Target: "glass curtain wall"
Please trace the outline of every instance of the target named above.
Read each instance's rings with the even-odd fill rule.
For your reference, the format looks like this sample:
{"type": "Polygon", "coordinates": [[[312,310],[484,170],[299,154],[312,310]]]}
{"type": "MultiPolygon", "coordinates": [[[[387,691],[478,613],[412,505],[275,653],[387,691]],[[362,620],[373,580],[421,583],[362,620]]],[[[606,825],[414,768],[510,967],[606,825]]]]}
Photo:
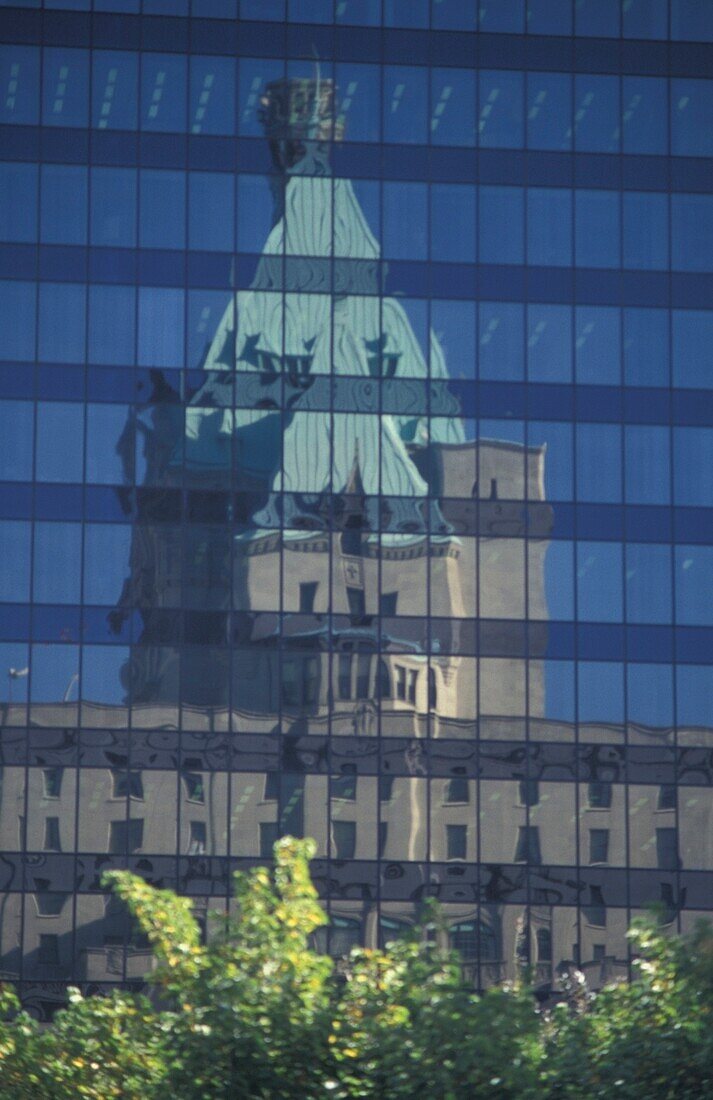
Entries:
{"type": "Polygon", "coordinates": [[[713,898],[713,174],[713,21],[707,4],[678,0],[212,0],[47,0],[11,7],[0,0],[0,602],[0,847],[0,969],[39,1016],[51,1014],[69,981],[93,991],[145,978],[151,952],[98,882],[104,869],[124,866],[194,898],[198,916],[229,902],[231,872],[268,858],[280,834],[312,835],[319,848],[313,871],[331,922],[319,945],[334,954],[387,942],[409,926],[426,896],[442,901],[448,940],[477,988],[510,978],[529,965],[545,998],[568,967],[580,966],[593,986],[629,972],[626,926],[645,904],[661,902],[671,929],[688,928],[713,898]]]}

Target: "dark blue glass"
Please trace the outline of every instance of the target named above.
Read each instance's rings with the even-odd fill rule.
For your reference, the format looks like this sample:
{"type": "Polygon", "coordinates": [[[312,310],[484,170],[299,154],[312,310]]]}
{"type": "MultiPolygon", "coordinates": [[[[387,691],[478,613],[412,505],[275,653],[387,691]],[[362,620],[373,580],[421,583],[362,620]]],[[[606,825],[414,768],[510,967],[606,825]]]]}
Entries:
{"type": "Polygon", "coordinates": [[[37,123],[39,118],[39,76],[40,52],[39,47],[11,45],[3,45],[0,49],[0,80],[5,93],[0,111],[0,120],[4,123],[12,123],[20,125],[32,125],[37,123]]]}

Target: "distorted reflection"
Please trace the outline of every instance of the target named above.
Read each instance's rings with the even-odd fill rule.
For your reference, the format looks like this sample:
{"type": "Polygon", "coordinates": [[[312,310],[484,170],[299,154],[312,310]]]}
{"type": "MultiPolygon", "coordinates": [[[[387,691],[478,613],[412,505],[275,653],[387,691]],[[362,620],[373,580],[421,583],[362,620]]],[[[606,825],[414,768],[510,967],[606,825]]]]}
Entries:
{"type": "MultiPolygon", "coordinates": [[[[188,894],[227,893],[227,860],[269,858],[275,838],[287,832],[312,835],[331,870],[323,887],[333,920],[323,945],[338,955],[357,942],[384,943],[413,922],[419,899],[433,894],[444,902],[447,940],[480,986],[511,978],[532,965],[538,987],[549,989],[559,966],[581,965],[596,984],[627,972],[626,907],[656,898],[675,913],[678,866],[713,871],[710,792],[693,786],[676,802],[673,775],[673,672],[667,648],[626,666],[620,641],[597,660],[626,614],[642,628],[671,622],[673,584],[681,624],[710,624],[710,598],[700,599],[711,557],[696,546],[669,547],[610,539],[578,541],[552,528],[575,494],[589,505],[667,502],[668,439],[639,425],[623,438],[618,425],[475,419],[472,396],[448,372],[478,354],[482,380],[523,379],[548,382],[572,379],[571,333],[578,382],[618,381],[619,314],[608,307],[523,306],[507,303],[444,303],[426,305],[386,291],[381,246],[350,180],[331,175],[330,147],[343,136],[332,80],[316,77],[272,81],[261,91],[261,118],[272,157],[273,219],[250,289],[208,298],[197,312],[203,345],[186,393],[164,367],[181,361],[183,314],[173,291],[141,289],[138,323],[153,326],[142,401],[136,406],[41,404],[35,460],[39,480],[72,486],[85,473],[93,488],[113,487],[116,522],[74,523],[57,518],[35,525],[32,575],[28,570],[29,522],[17,520],[0,528],[0,545],[14,577],[9,594],[47,604],[33,648],[7,645],[6,725],[49,734],[29,774],[7,754],[0,791],[0,835],[7,858],[27,850],[33,890],[22,912],[13,895],[0,913],[3,973],[23,976],[103,982],[138,979],[153,966],[146,946],[97,888],[98,873],[111,859],[123,860],[155,882],[179,882],[188,894]],[[639,747],[647,773],[640,786],[626,785],[615,751],[639,747]],[[72,749],[51,742],[76,725],[84,739],[72,749]],[[640,868],[640,897],[627,893],[626,867],[640,868]],[[77,938],[73,948],[70,888],[77,889],[77,938]],[[81,629],[69,611],[84,600],[81,629]],[[60,862],[76,849],[77,867],[60,862]]],[[[678,670],[679,744],[711,747],[710,669],[691,665],[678,670]]],[[[523,89],[506,74],[482,73],[484,101],[499,104],[479,122],[481,144],[502,144],[523,89]]],[[[512,222],[512,188],[483,189],[494,256],[524,248],[512,222]]],[[[616,128],[607,77],[596,77],[599,115],[583,109],[573,139],[609,151],[616,128]]],[[[576,244],[593,267],[607,262],[587,211],[602,193],[577,198],[576,244]]],[[[183,218],[139,228],[148,245],[182,245],[183,218]]],[[[530,127],[549,148],[566,148],[573,138],[536,109],[530,127]]],[[[543,75],[533,87],[535,105],[567,91],[543,75]]],[[[569,262],[555,241],[533,235],[549,264],[569,262]]],[[[25,434],[14,455],[18,480],[33,462],[25,434]]],[[[575,93],[584,106],[593,96],[586,81],[575,93]]]]}

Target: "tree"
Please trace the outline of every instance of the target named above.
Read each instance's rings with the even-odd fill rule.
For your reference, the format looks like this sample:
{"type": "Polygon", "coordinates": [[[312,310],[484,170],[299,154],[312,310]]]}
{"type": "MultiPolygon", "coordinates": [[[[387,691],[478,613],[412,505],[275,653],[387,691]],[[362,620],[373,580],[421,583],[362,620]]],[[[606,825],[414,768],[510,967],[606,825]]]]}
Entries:
{"type": "Polygon", "coordinates": [[[313,933],[327,921],[308,873],[314,842],[285,838],[276,844],[274,871],[261,867],[236,876],[236,916],[217,918],[208,943],[203,943],[189,900],[152,887],[128,872],[112,872],[104,879],[127,904],[141,930],[150,938],[157,960],[153,997],[118,992],[109,997],[82,997],[77,990],[46,1029],[22,1012],[10,986],[0,987],[0,1096],[9,1100],[106,1100],[115,1096],[128,1100],[289,1100],[436,1097],[446,1100],[545,1098],[564,1100],[622,1097],[626,1100],[700,1100],[713,1094],[713,934],[702,924],[690,938],[666,937],[654,916],[636,923],[630,935],[638,958],[636,980],[590,995],[580,974],[567,977],[564,1001],[549,1012],[541,1011],[525,985],[497,988],[478,996],[464,981],[457,956],[438,947],[429,934],[441,919],[437,907],[426,908],[418,925],[384,950],[355,950],[339,968],[309,946],[313,933]]]}

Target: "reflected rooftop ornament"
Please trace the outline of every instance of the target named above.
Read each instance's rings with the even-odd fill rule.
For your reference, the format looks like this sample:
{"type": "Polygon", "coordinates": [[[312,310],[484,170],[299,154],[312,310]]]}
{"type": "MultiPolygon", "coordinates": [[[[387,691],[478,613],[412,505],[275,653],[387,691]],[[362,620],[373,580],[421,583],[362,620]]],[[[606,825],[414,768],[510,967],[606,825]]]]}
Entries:
{"type": "Polygon", "coordinates": [[[320,79],[318,62],[315,78],[291,78],[272,82],[267,85],[260,101],[259,117],[266,134],[275,166],[283,171],[289,172],[304,161],[308,144],[342,140],[344,131],[343,119],[335,117],[335,85],[331,79],[320,79]]]}

